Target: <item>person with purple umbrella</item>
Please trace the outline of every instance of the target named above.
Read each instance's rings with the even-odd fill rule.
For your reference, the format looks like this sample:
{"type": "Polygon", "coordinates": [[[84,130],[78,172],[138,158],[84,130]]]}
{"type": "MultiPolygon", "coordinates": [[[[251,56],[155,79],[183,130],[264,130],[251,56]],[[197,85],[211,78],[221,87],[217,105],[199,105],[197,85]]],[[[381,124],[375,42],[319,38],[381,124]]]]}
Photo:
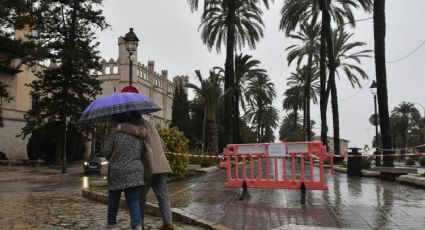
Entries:
{"type": "MultiPolygon", "coordinates": [[[[129,211],[131,221],[130,224],[133,230],[142,230],[143,217],[140,212],[140,193],[145,190],[143,188],[145,184],[144,179],[144,166],[142,161],[145,151],[144,144],[142,140],[123,132],[113,131],[107,139],[102,153],[109,161],[108,179],[107,183],[108,195],[107,222],[106,229],[114,229],[117,223],[117,215],[120,201],[121,193],[124,192],[125,197],[129,211]]],[[[132,111],[113,115],[112,119],[114,124],[127,122],[132,123],[141,118],[139,112],[132,111]]]]}

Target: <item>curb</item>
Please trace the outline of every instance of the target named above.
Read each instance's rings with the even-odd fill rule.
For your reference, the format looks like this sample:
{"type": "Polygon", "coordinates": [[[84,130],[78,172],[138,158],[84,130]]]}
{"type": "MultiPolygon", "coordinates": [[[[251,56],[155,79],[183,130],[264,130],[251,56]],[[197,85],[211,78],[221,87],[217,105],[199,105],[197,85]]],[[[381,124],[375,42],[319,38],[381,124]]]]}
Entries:
{"type": "Polygon", "coordinates": [[[402,175],[396,178],[396,182],[397,181],[401,183],[417,186],[421,187],[425,187],[425,177],[418,177],[419,174],[415,174],[411,175],[402,175]]]}
{"type": "MultiPolygon", "coordinates": [[[[202,227],[206,229],[215,230],[229,230],[229,228],[206,220],[195,216],[177,208],[172,208],[172,216],[173,220],[187,224],[202,227]]],[[[85,198],[96,201],[104,203],[108,203],[108,195],[104,193],[96,191],[91,191],[90,189],[84,188],[82,191],[82,196],[85,198]]],[[[149,215],[160,217],[160,211],[158,205],[148,202],[146,204],[145,213],[149,215]]],[[[124,198],[121,198],[120,203],[120,208],[127,208],[126,202],[124,198]]]]}

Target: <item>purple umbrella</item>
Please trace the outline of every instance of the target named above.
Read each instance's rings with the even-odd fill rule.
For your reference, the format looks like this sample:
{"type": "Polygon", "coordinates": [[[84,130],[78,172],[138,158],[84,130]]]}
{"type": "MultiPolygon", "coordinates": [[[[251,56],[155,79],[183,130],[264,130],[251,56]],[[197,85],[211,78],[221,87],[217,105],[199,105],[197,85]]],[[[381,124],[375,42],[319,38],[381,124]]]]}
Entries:
{"type": "Polygon", "coordinates": [[[142,113],[148,113],[158,111],[162,109],[152,101],[149,97],[136,93],[125,92],[123,93],[116,93],[106,96],[97,99],[90,104],[84,111],[80,117],[78,123],[83,124],[92,123],[110,120],[112,115],[125,112],[132,111],[138,111],[142,113]]]}

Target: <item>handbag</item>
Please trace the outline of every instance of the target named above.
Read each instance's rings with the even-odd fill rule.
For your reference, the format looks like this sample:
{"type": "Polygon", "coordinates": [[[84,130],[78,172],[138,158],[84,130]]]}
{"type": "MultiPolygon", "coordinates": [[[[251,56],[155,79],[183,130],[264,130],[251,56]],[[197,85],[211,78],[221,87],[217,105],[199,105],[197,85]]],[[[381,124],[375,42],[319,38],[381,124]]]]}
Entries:
{"type": "MultiPolygon", "coordinates": [[[[112,160],[115,154],[117,148],[114,148],[114,150],[111,157],[108,162],[109,163],[107,163],[101,166],[100,171],[100,175],[103,176],[107,176],[108,174],[109,168],[109,164],[110,166],[109,162],[112,162],[112,160]]],[[[121,145],[122,140],[120,143],[121,145]]]]}

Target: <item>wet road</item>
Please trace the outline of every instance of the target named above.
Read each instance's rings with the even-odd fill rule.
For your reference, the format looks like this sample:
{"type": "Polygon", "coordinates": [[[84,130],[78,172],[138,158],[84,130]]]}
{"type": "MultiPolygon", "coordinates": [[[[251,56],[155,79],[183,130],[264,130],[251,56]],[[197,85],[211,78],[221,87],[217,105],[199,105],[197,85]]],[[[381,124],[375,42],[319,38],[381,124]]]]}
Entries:
{"type": "MultiPolygon", "coordinates": [[[[68,176],[53,178],[49,180],[27,181],[5,182],[0,182],[0,229],[39,229],[43,230],[78,229],[102,229],[106,222],[106,212],[107,208],[106,204],[94,202],[81,196],[81,189],[88,186],[89,180],[97,178],[96,176],[89,177],[81,175],[68,176]]],[[[117,229],[130,229],[129,222],[130,222],[127,210],[121,209],[118,214],[118,224],[117,229]]],[[[145,220],[145,229],[157,229],[162,223],[161,219],[156,217],[147,216],[145,220]]],[[[198,227],[186,225],[181,223],[175,223],[177,229],[203,229],[198,227]]]]}
{"type": "Polygon", "coordinates": [[[248,200],[239,201],[241,189],[224,188],[224,182],[226,175],[226,170],[221,170],[186,181],[174,182],[170,189],[172,205],[194,215],[228,227],[232,229],[271,229],[290,224],[329,227],[337,227],[363,229],[425,229],[425,189],[387,181],[383,181],[377,178],[347,178],[346,174],[338,173],[334,175],[326,174],[329,191],[308,191],[306,205],[300,205],[299,191],[295,190],[273,189],[249,189],[251,196],[248,200]]]}

